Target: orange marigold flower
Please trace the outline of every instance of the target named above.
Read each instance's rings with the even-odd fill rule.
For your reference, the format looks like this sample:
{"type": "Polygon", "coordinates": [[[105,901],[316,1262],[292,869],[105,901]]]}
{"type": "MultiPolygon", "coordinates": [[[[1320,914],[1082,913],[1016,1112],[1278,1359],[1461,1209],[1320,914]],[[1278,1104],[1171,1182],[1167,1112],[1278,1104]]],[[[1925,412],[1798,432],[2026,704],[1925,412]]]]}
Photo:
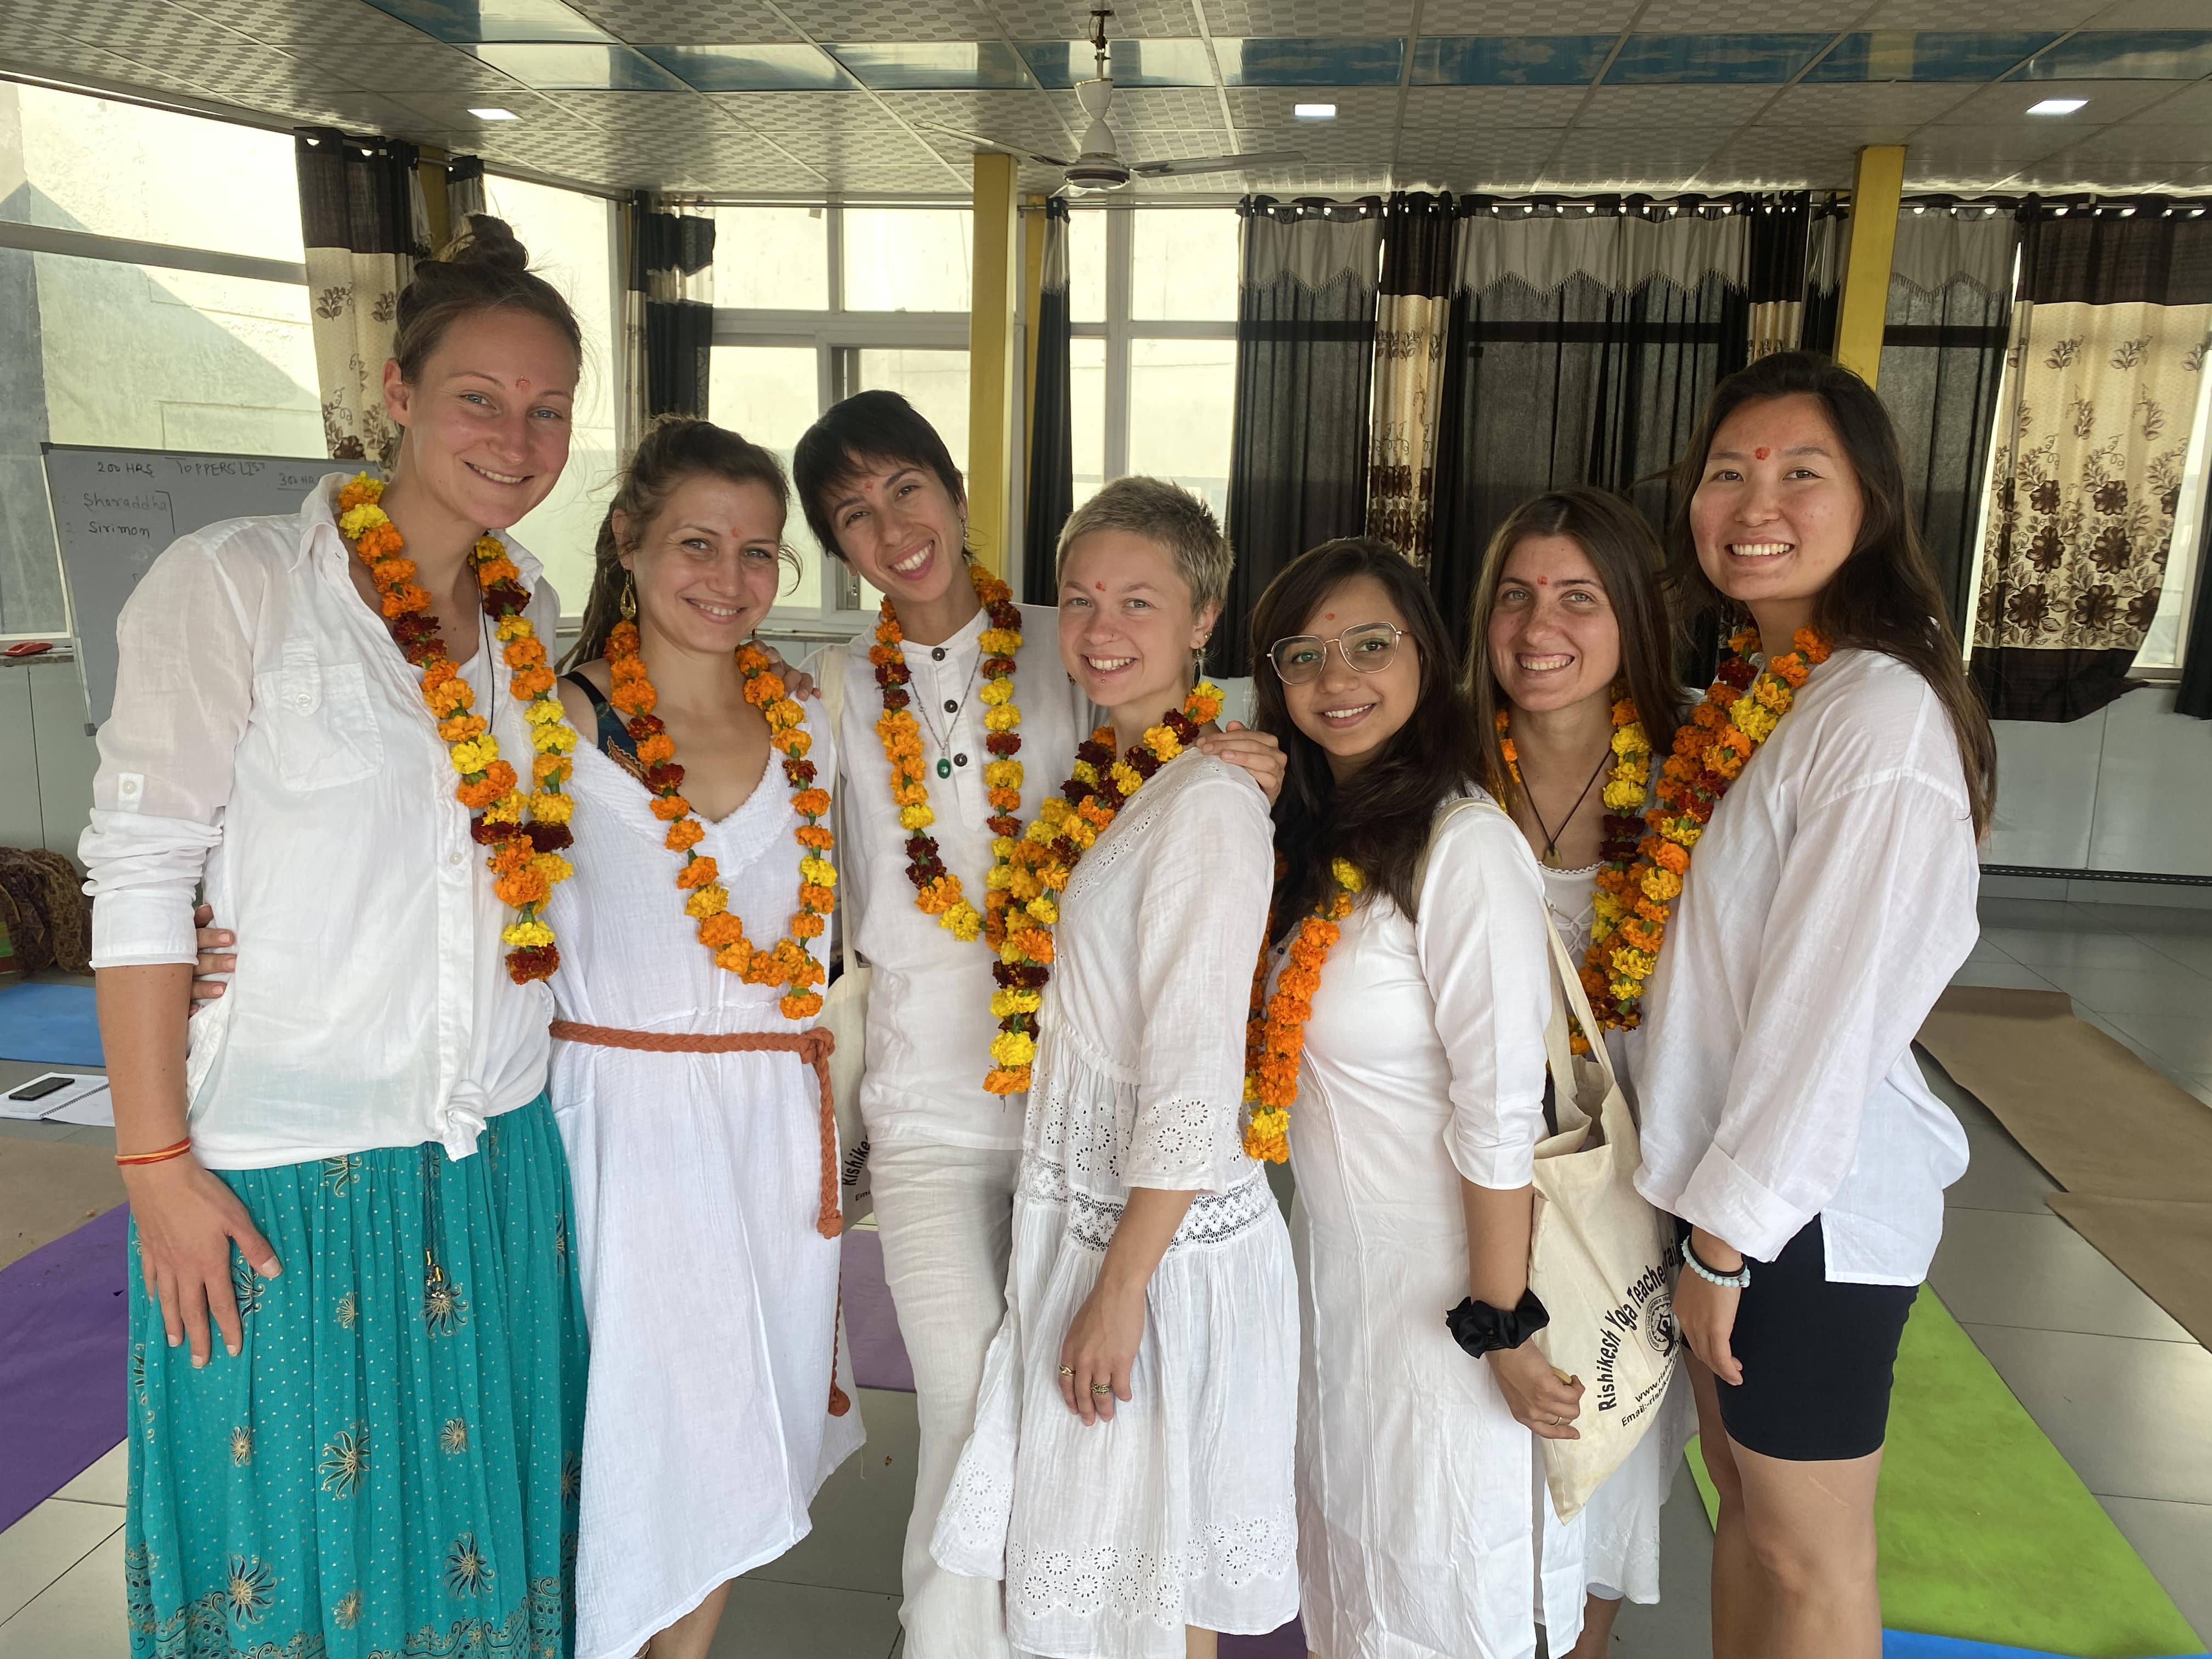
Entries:
{"type": "Polygon", "coordinates": [[[1686,849],[1673,842],[1662,840],[1654,850],[1653,856],[1656,862],[1679,875],[1686,872],[1689,863],[1689,854],[1686,849]]]}
{"type": "Polygon", "coordinates": [[[744,941],[744,937],[743,925],[738,917],[726,910],[702,920],[697,926],[697,934],[702,942],[716,949],[744,941]]]}
{"type": "Polygon", "coordinates": [[[650,809],[655,817],[665,822],[675,820],[687,816],[690,811],[690,805],[685,798],[679,794],[657,797],[650,804],[650,809]]]}
{"type": "Polygon", "coordinates": [[[714,859],[709,855],[695,854],[678,873],[677,884],[681,889],[689,890],[702,886],[714,880],[718,873],[718,866],[714,859]]]}
{"type": "Polygon", "coordinates": [[[829,850],[834,844],[834,837],[830,830],[819,823],[802,824],[795,833],[795,838],[800,845],[816,850],[829,850]]]}
{"type": "Polygon", "coordinates": [[[636,741],[636,757],[644,765],[649,767],[666,762],[674,756],[674,742],[664,733],[655,733],[636,741]]]}
{"type": "Polygon", "coordinates": [[[507,792],[503,787],[487,778],[473,781],[464,781],[457,787],[456,794],[462,805],[471,811],[479,811],[489,806],[507,792]]]}
{"type": "Polygon", "coordinates": [[[525,870],[501,878],[495,884],[495,890],[502,902],[515,908],[541,902],[549,896],[550,890],[544,878],[533,870],[525,870]]]}
{"type": "Polygon", "coordinates": [[[799,902],[804,909],[817,914],[828,914],[834,903],[834,890],[811,884],[803,884],[799,890],[799,902]]]}
{"type": "Polygon", "coordinates": [[[670,824],[664,844],[669,850],[681,852],[697,845],[704,837],[704,829],[696,820],[686,817],[670,824]]]}
{"type": "Polygon", "coordinates": [[[438,728],[441,738],[451,744],[481,734],[489,728],[488,724],[482,717],[470,714],[457,715],[440,721],[438,728]]]}
{"type": "Polygon", "coordinates": [[[830,796],[828,791],[817,787],[809,787],[793,795],[792,804],[793,810],[801,815],[817,817],[828,813],[831,805],[830,796]]]}
{"type": "Polygon", "coordinates": [[[795,937],[810,939],[821,936],[826,929],[826,923],[820,915],[804,914],[793,916],[789,928],[795,937]]]}

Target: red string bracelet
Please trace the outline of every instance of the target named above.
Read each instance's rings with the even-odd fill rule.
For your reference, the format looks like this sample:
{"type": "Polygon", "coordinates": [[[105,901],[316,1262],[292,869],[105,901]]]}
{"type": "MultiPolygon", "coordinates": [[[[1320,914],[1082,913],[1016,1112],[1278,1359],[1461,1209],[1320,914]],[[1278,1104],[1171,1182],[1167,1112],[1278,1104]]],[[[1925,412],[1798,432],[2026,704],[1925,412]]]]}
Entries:
{"type": "Polygon", "coordinates": [[[176,1158],[189,1151],[191,1145],[191,1139],[188,1136],[173,1145],[155,1152],[132,1154],[116,1153],[114,1161],[118,1165],[129,1166],[153,1164],[176,1158]]]}

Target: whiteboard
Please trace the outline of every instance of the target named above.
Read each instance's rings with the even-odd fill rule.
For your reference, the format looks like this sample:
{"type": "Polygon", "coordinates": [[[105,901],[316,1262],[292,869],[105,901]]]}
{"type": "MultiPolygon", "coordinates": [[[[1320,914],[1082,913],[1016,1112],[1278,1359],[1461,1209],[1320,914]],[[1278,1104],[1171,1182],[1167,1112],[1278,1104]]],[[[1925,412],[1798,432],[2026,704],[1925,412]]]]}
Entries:
{"type": "Polygon", "coordinates": [[[276,458],[46,444],[41,447],[80,672],[93,726],[105,722],[112,704],[117,667],[116,624],[124,604],[155,557],[181,536],[236,517],[294,514],[313,484],[333,471],[362,471],[363,463],[318,458],[276,458]]]}

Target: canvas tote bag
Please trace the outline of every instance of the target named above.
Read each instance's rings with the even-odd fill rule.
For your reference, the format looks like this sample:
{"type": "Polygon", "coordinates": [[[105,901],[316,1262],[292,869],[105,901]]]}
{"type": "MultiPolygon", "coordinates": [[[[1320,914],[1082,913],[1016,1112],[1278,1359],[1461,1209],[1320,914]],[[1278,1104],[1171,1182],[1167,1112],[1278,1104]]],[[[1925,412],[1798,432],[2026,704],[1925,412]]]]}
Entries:
{"type": "MultiPolygon", "coordinates": [[[[1550,1324],[1534,1339],[1553,1367],[1586,1385],[1574,1440],[1540,1439],[1552,1502],[1561,1521],[1571,1520],[1605,1479],[1620,1466],[1656,1419],[1672,1373],[1678,1341],[1670,1304],[1675,1259],[1672,1224],[1636,1191],[1632,1182],[1641,1160],[1637,1129],[1601,1036],[1593,1039],[1591,1056],[1579,1059],[1571,1054],[1569,1013],[1585,1033],[1600,1033],[1572,959],[1547,916],[1553,994],[1546,1037],[1559,1130],[1536,1146],[1529,1284],[1550,1315],[1550,1324]]],[[[1435,819],[1430,848],[1450,818],[1466,810],[1504,811],[1485,796],[1447,802],[1435,819]]],[[[1425,850],[1416,890],[1430,856],[1425,850]]]]}
{"type": "Polygon", "coordinates": [[[1575,1440],[1540,1439],[1553,1505],[1562,1520],[1571,1519],[1654,1425],[1671,1377],[1679,1340],[1670,1304],[1675,1260],[1673,1224],[1636,1191],[1632,1182],[1641,1160],[1637,1128],[1569,951],[1547,919],[1555,994],[1546,1035],[1559,1128],[1536,1147],[1530,1284],[1550,1314],[1550,1324],[1534,1339],[1552,1364],[1585,1384],[1575,1440]],[[1569,1013],[1592,1040],[1590,1056],[1577,1058],[1570,1052],[1569,1013]]]}
{"type": "MultiPolygon", "coordinates": [[[[845,901],[846,882],[839,881],[833,911],[833,929],[839,973],[827,991],[819,1024],[831,1032],[835,1045],[829,1065],[841,1154],[839,1194],[846,1228],[872,1214],[872,1187],[868,1165],[869,1146],[859,1106],[865,1064],[866,1020],[872,969],[857,957],[851,947],[852,921],[845,901]]],[[[838,736],[850,647],[834,645],[816,654],[808,668],[814,674],[823,720],[830,733],[838,736]]],[[[840,791],[833,780],[831,823],[836,857],[842,870],[848,851],[840,791]]]]}

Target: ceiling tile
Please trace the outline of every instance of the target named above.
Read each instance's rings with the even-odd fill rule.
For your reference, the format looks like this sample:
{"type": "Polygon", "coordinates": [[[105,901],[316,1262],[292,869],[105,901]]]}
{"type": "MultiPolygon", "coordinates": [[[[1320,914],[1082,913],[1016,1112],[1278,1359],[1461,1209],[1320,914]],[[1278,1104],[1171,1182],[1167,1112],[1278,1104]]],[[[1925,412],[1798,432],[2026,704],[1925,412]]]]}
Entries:
{"type": "Polygon", "coordinates": [[[652,91],[685,90],[682,82],[641,53],[627,46],[604,46],[586,44],[488,43],[469,48],[474,54],[524,83],[538,90],[601,89],[652,91]]]}
{"type": "Polygon", "coordinates": [[[471,106],[506,107],[522,123],[544,125],[577,121],[580,116],[545,96],[514,85],[495,94],[410,92],[393,94],[390,101],[414,113],[417,126],[401,130],[398,135],[424,142],[419,130],[425,128],[458,136],[461,149],[474,149],[483,135],[512,127],[518,123],[485,122],[468,113],[471,106]]]}
{"type": "Polygon", "coordinates": [[[2203,27],[2205,14],[2203,0],[2117,0],[2107,8],[2097,11],[2092,20],[2099,28],[2132,29],[2203,27]]]}
{"type": "Polygon", "coordinates": [[[817,46],[802,43],[736,46],[688,46],[641,45],[638,49],[686,83],[702,91],[848,89],[858,83],[817,46]]]}
{"type": "Polygon", "coordinates": [[[1625,31],[1634,19],[1643,0],[1427,0],[1421,11],[1420,33],[1424,35],[1535,36],[1587,33],[1616,34],[1625,31]]]}
{"type": "MultiPolygon", "coordinates": [[[[895,123],[881,120],[854,124],[832,131],[764,132],[761,136],[805,165],[831,173],[856,166],[926,168],[935,166],[936,156],[964,158],[966,152],[950,146],[938,150],[927,134],[917,136],[895,123]]],[[[941,171],[936,189],[945,188],[941,171]]]]}
{"type": "Polygon", "coordinates": [[[978,135],[1012,148],[1036,148],[1062,154],[1073,140],[1057,115],[1054,98],[1066,98],[1073,106],[1073,94],[1049,94],[1036,91],[977,90],[974,91],[896,91],[878,94],[883,104],[901,119],[918,128],[927,126],[978,135]]]}
{"type": "Polygon", "coordinates": [[[169,3],[269,44],[344,46],[358,52],[396,45],[425,45],[430,38],[416,27],[359,0],[169,0],[169,3]]]}
{"type": "Polygon", "coordinates": [[[1767,85],[1666,86],[1620,86],[1609,84],[1593,88],[1572,123],[1579,129],[1617,129],[1653,126],[1722,126],[1749,121],[1774,100],[1778,88],[1767,85]]]}
{"type": "Polygon", "coordinates": [[[2170,170],[2212,165],[2212,129],[2198,124],[2157,125],[2132,122],[2110,128],[2056,153],[2054,159],[2061,161],[2074,158],[2135,161],[2170,170]]]}
{"type": "Polygon", "coordinates": [[[131,85],[149,85],[153,66],[13,15],[0,15],[0,54],[9,66],[23,70],[44,72],[62,80],[81,76],[98,82],[131,85]]]}
{"type": "Polygon", "coordinates": [[[1619,38],[1612,33],[1501,37],[1425,37],[1415,43],[1410,80],[1414,84],[1587,86],[1603,70],[1619,38]]]}
{"type": "MultiPolygon", "coordinates": [[[[1207,87],[1216,83],[1215,58],[1206,40],[1188,39],[1117,40],[1109,47],[1109,71],[1118,89],[1136,87],[1207,87]]],[[[1019,50],[1040,86],[1063,90],[1094,77],[1097,70],[1096,52],[1088,41],[1020,42],[1019,50]]]]}
{"type": "Polygon", "coordinates": [[[2094,15],[2108,0],[1875,0],[1875,6],[1855,26],[1860,28],[1886,30],[1998,31],[2040,29],[2056,31],[2078,27],[2094,15]]]}
{"type": "Polygon", "coordinates": [[[610,39],[604,30],[561,0],[370,0],[380,9],[450,43],[505,42],[569,43],[604,43],[610,39]]]}
{"type": "Polygon", "coordinates": [[[1402,77],[1406,45],[1402,36],[1361,40],[1334,38],[1234,39],[1217,37],[1213,42],[1217,63],[1224,85],[1257,87],[1397,86],[1402,77]]]}
{"type": "Polygon", "coordinates": [[[775,8],[755,0],[573,0],[576,9],[614,36],[634,44],[783,44],[800,40],[802,33],[775,8]]]}
{"type": "Polygon", "coordinates": [[[1396,169],[1401,176],[1449,180],[1455,189],[1491,190],[1509,186],[1512,180],[1534,180],[1556,149],[1564,132],[1555,130],[1526,129],[1504,131],[1465,131],[1451,138],[1409,137],[1401,146],[1396,169]]]}
{"type": "Polygon", "coordinates": [[[1638,132],[1632,143],[1624,143],[1620,132],[1568,130],[1545,169],[1545,178],[1571,187],[1587,188],[1605,184],[1654,187],[1694,175],[1729,137],[1726,130],[1666,129],[1654,128],[1638,132]]]}
{"type": "Polygon", "coordinates": [[[744,130],[713,100],[694,93],[572,90],[550,95],[546,101],[556,109],[623,137],[652,137],[679,142],[689,133],[705,137],[718,132],[733,132],[744,130]]]}
{"type": "Polygon", "coordinates": [[[817,40],[888,41],[957,41],[994,38],[998,32],[984,9],[966,0],[781,0],[780,9],[802,30],[817,40]]]}
{"type": "Polygon", "coordinates": [[[1978,125],[1931,126],[1923,129],[1906,151],[1908,176],[1916,169],[1974,167],[1988,170],[2003,162],[2013,172],[2094,135],[2090,129],[2058,130],[2054,124],[1990,123],[1978,125]]]}
{"type": "Polygon", "coordinates": [[[2178,89],[2172,83],[2149,81],[2028,82],[2015,80],[1996,83],[1978,91],[1937,118],[1942,125],[1978,124],[1991,121],[2010,123],[2026,120],[2028,107],[2047,99],[2082,99],[2087,106],[2069,115],[2033,118],[2036,121],[2061,130],[2061,142],[2065,141],[2064,129],[2076,125],[2100,125],[2124,118],[2169,97],[2178,89]]]}
{"type": "Polygon", "coordinates": [[[1405,35],[1412,31],[1415,6],[1409,0],[1200,0],[1208,32],[1215,37],[1345,37],[1405,35]]]}
{"type": "Polygon", "coordinates": [[[823,40],[821,44],[863,85],[878,91],[918,90],[1016,89],[1034,86],[1034,77],[1013,46],[998,40],[925,42],[848,43],[823,40]]]}
{"type": "MultiPolygon", "coordinates": [[[[1239,130],[1283,127],[1297,125],[1293,112],[1296,103],[1326,102],[1336,105],[1337,115],[1331,125],[1340,130],[1355,126],[1365,131],[1387,131],[1395,125],[1400,94],[1396,87],[1384,88],[1231,88],[1227,94],[1231,118],[1239,130]]],[[[1115,110],[1118,118],[1120,100],[1117,93],[1115,110]]]]}
{"type": "MultiPolygon", "coordinates": [[[[992,0],[988,11],[1003,23],[1011,37],[1020,40],[1087,40],[1091,27],[1087,0],[992,0]]],[[[1109,38],[1194,37],[1200,33],[1199,20],[1192,0],[1114,0],[1115,16],[1109,21],[1109,38]]]]}
{"type": "Polygon", "coordinates": [[[1586,88],[1566,87],[1414,87],[1407,90],[1401,124],[1407,132],[1454,131],[1468,126],[1508,126],[1562,127],[1569,124],[1589,94],[1586,88]]]}
{"type": "Polygon", "coordinates": [[[1772,30],[1802,30],[1832,34],[1855,25],[1874,0],[1652,0],[1636,18],[1635,27],[1640,33],[1722,33],[1733,31],[1753,33],[1772,30]]]}
{"type": "Polygon", "coordinates": [[[1698,189],[1834,188],[1850,185],[1855,169],[1856,146],[1848,137],[1794,125],[1752,126],[1737,134],[1707,162],[1695,180],[1698,189]]]}
{"type": "Polygon", "coordinates": [[[1612,83],[1779,83],[1798,74],[1835,37],[1826,33],[1712,34],[1638,33],[1629,38],[1605,76],[1612,83]]]}
{"type": "MultiPolygon", "coordinates": [[[[1191,131],[1218,126],[1223,119],[1221,94],[1209,88],[1123,88],[1117,87],[1110,105],[1109,123],[1118,132],[1140,129],[1191,131]]],[[[1063,123],[1079,135],[1087,123],[1073,93],[1055,93],[1050,95],[1063,123]]],[[[1272,101],[1283,101],[1281,94],[1245,94],[1266,97],[1272,101]]]]}
{"type": "Polygon", "coordinates": [[[1764,123],[1824,126],[1832,124],[1868,135],[1878,131],[1887,137],[1862,136],[1856,143],[1901,143],[1913,128],[1942,117],[1976,93],[1972,83],[1932,82],[1814,85],[1802,82],[1781,90],[1758,118],[1764,123]]]}
{"type": "Polygon", "coordinates": [[[2178,88],[2134,118],[2164,122],[2195,121],[2212,124],[2212,81],[2178,88]]]}
{"type": "Polygon", "coordinates": [[[504,93],[520,89],[516,82],[496,68],[458,48],[416,36],[421,44],[383,46],[373,52],[350,54],[334,59],[362,89],[395,93],[446,91],[487,91],[504,93]]]}
{"type": "Polygon", "coordinates": [[[2039,31],[1971,33],[1895,31],[1863,32],[1845,35],[1808,70],[1805,80],[1814,82],[1969,82],[1994,81],[2012,71],[2057,37],[2048,29],[2039,31]]]}
{"type": "Polygon", "coordinates": [[[756,131],[823,135],[875,126],[896,126],[881,119],[881,107],[872,95],[855,90],[838,93],[783,92],[751,92],[708,94],[708,100],[741,125],[756,131]]]}
{"type": "Polygon", "coordinates": [[[2153,31],[2085,31],[2071,35],[2039,54],[2021,72],[2022,77],[2038,80],[2193,80],[2212,74],[2212,30],[2153,31]]]}

